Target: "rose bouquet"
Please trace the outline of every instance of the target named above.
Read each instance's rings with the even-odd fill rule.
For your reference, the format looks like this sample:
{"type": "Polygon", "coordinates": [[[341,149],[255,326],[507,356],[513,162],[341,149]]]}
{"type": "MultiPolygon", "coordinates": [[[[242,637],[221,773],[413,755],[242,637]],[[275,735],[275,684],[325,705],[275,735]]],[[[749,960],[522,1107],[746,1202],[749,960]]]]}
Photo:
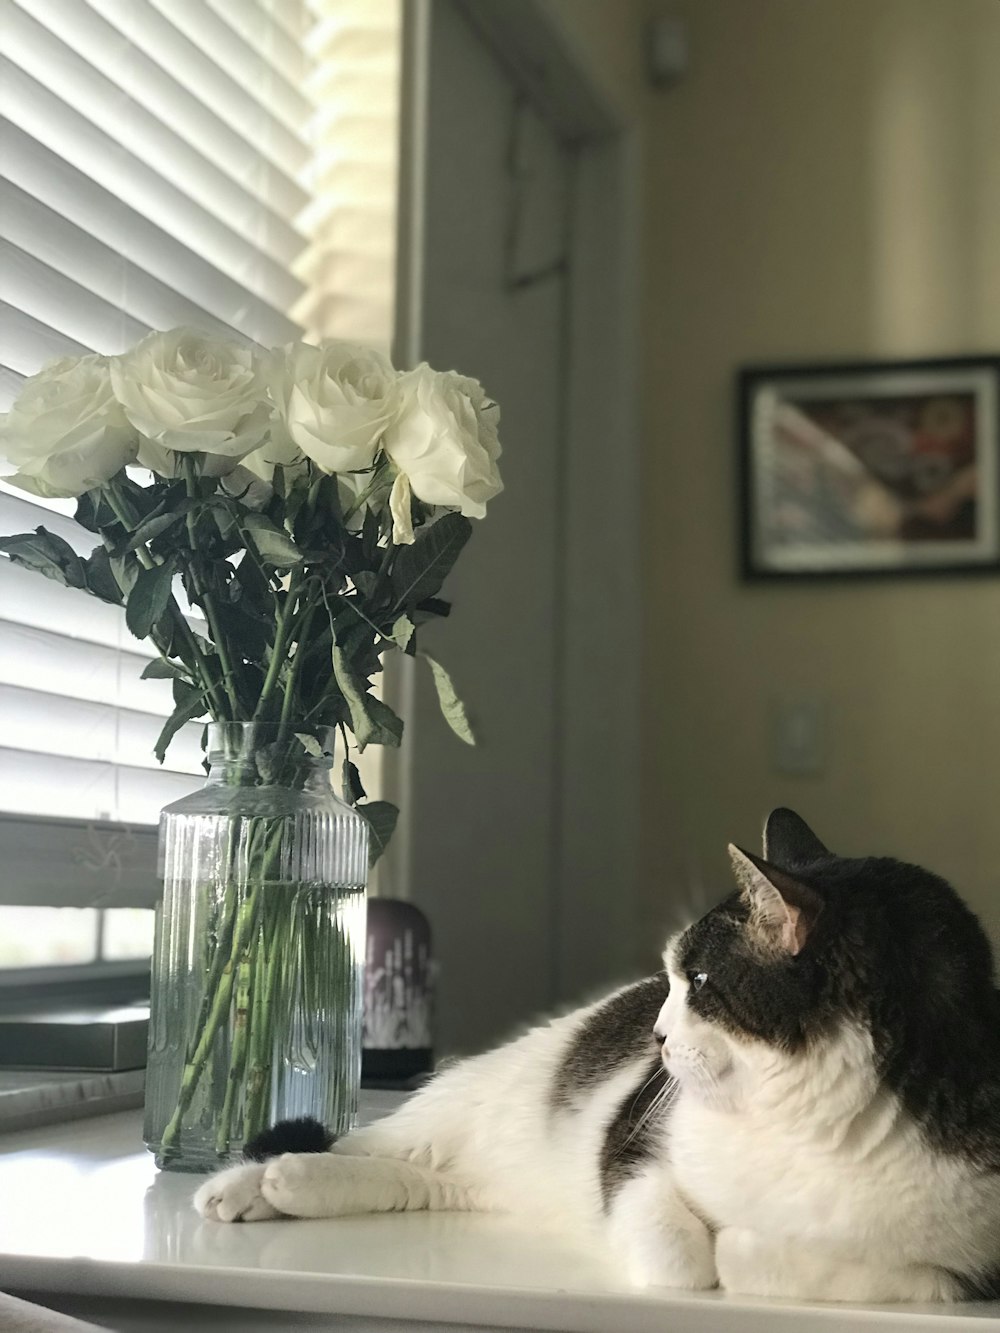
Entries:
{"type": "MultiPolygon", "coordinates": [[[[56,362],[28,380],[0,426],[0,477],[37,497],[76,498],[76,521],[98,540],[88,556],[45,528],[0,539],[0,551],[16,563],[123,608],[128,629],[156,650],[143,675],[171,681],[174,707],[154,747],[161,762],[172,737],[188,722],[210,718],[228,802],[195,876],[205,901],[184,916],[190,977],[171,976],[172,992],[186,991],[181,1006],[160,1005],[174,1030],[158,1039],[181,1051],[165,1080],[172,1110],[155,1136],[161,1160],[181,1154],[183,1138],[211,1120],[215,1154],[226,1155],[281,1110],[276,1069],[284,1057],[279,1027],[309,1021],[291,1014],[291,990],[313,1007],[329,999],[318,958],[331,967],[330,928],[354,956],[357,930],[311,896],[323,834],[305,836],[286,806],[260,806],[259,792],[295,788],[315,815],[323,801],[313,769],[329,765],[336,733],[343,739],[340,814],[325,809],[323,830],[360,825],[373,861],[391,834],[397,813],[391,804],[367,800],[351,746],[399,745],[404,724],[375,689],[386,652],[416,655],[420,624],[448,613],[441,586],[490,498],[499,493],[497,409],[474,380],[422,366],[401,374],[378,352],[352,344],[294,345],[269,352],[180,329],[150,335],[122,357],[85,356],[56,362]],[[286,908],[295,899],[297,926],[286,908]]],[[[474,738],[445,668],[426,657],[446,720],[465,742],[474,738]]],[[[165,901],[155,950],[152,1029],[157,1030],[157,964],[177,955],[165,901]]]]}

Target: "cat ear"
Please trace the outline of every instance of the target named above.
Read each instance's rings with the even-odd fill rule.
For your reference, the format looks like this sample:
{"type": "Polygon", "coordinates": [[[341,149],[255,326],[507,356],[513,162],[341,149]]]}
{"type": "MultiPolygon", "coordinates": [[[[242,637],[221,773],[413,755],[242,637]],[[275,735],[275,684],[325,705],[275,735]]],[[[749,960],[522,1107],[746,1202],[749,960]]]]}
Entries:
{"type": "Polygon", "coordinates": [[[790,955],[798,955],[804,947],[822,908],[822,901],[814,891],[781,870],[731,844],[728,849],[735,877],[751,913],[751,926],[790,955]]]}
{"type": "Polygon", "coordinates": [[[799,865],[805,865],[830,854],[827,849],[804,821],[796,813],[786,808],[779,808],[772,811],[766,820],[763,835],[763,854],[765,859],[774,864],[790,868],[799,865]]]}

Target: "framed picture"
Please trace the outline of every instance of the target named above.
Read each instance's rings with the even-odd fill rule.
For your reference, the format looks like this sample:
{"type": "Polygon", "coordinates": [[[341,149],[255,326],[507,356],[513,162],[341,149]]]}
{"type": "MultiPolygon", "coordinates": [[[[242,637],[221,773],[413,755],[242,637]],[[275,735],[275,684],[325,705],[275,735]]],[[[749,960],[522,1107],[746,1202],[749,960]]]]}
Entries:
{"type": "Polygon", "coordinates": [[[747,368],[740,373],[740,422],[743,469],[743,572],[747,579],[1000,571],[1000,417],[1000,355],[924,361],[747,368]]]}

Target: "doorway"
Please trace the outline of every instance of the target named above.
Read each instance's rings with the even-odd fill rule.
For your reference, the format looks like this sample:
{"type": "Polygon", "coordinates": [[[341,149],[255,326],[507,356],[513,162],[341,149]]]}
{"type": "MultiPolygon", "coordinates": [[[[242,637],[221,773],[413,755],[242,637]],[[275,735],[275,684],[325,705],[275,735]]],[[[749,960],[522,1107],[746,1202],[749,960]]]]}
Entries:
{"type": "Polygon", "coordinates": [[[627,210],[608,196],[608,185],[631,186],[625,129],[598,100],[539,6],[434,0],[412,7],[408,39],[414,140],[404,157],[415,177],[405,193],[400,354],[477,377],[500,404],[505,490],[476,529],[445,590],[455,609],[449,621],[424,631],[422,646],[446,663],[468,708],[479,745],[465,748],[439,718],[432,685],[417,662],[404,683],[407,741],[386,782],[404,810],[389,886],[416,902],[430,918],[438,967],[437,1038],[440,1053],[478,1050],[534,1016],[628,974],[635,954],[638,751],[638,614],[634,523],[637,458],[627,355],[629,320],[627,210]],[[540,51],[559,73],[538,78],[540,51]]]}

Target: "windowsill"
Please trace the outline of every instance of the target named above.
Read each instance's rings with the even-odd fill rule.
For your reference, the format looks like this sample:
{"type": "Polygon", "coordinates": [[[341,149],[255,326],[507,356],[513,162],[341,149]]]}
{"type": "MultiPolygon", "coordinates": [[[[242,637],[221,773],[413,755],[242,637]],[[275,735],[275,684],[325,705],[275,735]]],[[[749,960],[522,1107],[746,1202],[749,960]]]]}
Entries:
{"type": "Polygon", "coordinates": [[[142,1104],[145,1070],[140,1069],[114,1072],[76,1071],[26,1071],[0,1070],[0,1131],[4,1132],[56,1123],[138,1107],[142,1104]]]}

